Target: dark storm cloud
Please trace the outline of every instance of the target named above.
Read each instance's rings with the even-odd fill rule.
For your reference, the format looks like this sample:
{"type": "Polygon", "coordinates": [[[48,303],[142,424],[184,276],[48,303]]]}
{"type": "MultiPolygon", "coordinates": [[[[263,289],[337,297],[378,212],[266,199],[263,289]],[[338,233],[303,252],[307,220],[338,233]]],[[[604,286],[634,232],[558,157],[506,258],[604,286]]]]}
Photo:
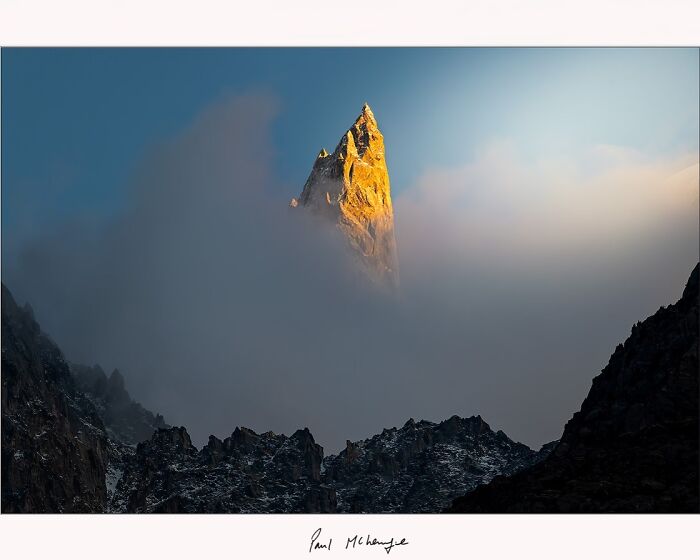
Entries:
{"type": "MultiPolygon", "coordinates": [[[[652,186],[678,169],[693,169],[691,161],[665,161],[642,165],[625,155],[624,166],[611,175],[522,165],[502,150],[491,150],[470,167],[432,172],[395,199],[403,292],[396,298],[372,291],[354,272],[335,230],[286,207],[285,189],[271,173],[274,155],[267,133],[276,113],[275,100],[262,95],[233,98],[206,110],[181,136],[147,154],[130,188],[131,197],[122,214],[105,229],[71,223],[52,236],[27,245],[5,271],[7,283],[19,298],[31,301],[44,329],[58,341],[70,360],[120,368],[133,395],[172,423],[186,425],[199,444],[211,433],[226,437],[236,425],[288,433],[306,425],[329,452],[337,451],[345,440],[365,437],[413,417],[439,420],[454,415],[480,414],[494,426],[533,446],[558,437],[566,419],[577,409],[595,375],[635,321],[676,298],[697,254],[697,223],[689,221],[685,196],[658,214],[661,197],[652,186]],[[617,185],[645,187],[642,206],[626,216],[627,199],[640,191],[610,191],[617,185]],[[563,184],[569,196],[552,201],[551,191],[563,184]]],[[[697,197],[690,200],[690,211],[697,213],[697,197]]]]}

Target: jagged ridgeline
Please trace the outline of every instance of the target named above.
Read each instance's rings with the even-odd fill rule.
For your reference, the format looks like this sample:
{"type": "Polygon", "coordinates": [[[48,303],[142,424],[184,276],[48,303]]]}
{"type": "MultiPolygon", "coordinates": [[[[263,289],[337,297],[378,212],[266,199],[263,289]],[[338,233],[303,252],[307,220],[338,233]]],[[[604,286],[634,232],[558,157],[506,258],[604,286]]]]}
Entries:
{"type": "Polygon", "coordinates": [[[680,300],[633,327],[630,338],[616,349],[609,364],[595,380],[587,399],[565,428],[561,442],[546,445],[538,453],[492,429],[479,416],[451,418],[440,423],[408,421],[402,428],[386,429],[372,438],[349,443],[338,455],[325,456],[307,428],[288,436],[239,428],[223,441],[214,436],[198,451],[184,428],[168,428],[160,418],[131,400],[118,371],[107,377],[99,367],[70,369],[60,350],[40,329],[29,307],[19,308],[3,285],[2,294],[2,512],[404,512],[433,512],[443,510],[456,496],[450,511],[493,512],[698,512],[698,269],[697,265],[680,300]]]}
{"type": "Polygon", "coordinates": [[[370,107],[365,103],[361,113],[353,125],[343,136],[331,155],[323,148],[318,155],[300,196],[291,200],[290,204],[292,208],[302,207],[328,219],[343,233],[361,269],[370,280],[384,287],[396,289],[399,283],[399,273],[389,176],[385,158],[384,140],[370,107]]]}
{"type": "Polygon", "coordinates": [[[346,450],[326,457],[308,429],[297,430],[290,436],[239,428],[223,441],[211,435],[207,444],[198,451],[184,427],[168,427],[160,417],[133,401],[118,370],[107,376],[99,366],[69,365],[58,348],[41,330],[28,307],[19,307],[3,285],[2,304],[2,512],[172,512],[284,513],[295,512],[435,512],[447,506],[451,500],[500,474],[510,474],[535,463],[545,456],[511,440],[502,432],[494,432],[480,417],[452,418],[440,423],[408,421],[402,428],[392,428],[364,441],[348,442],[346,450]]]}
{"type": "Polygon", "coordinates": [[[549,453],[550,445],[537,452],[511,440],[502,431],[494,432],[479,416],[463,419],[456,416],[440,423],[410,420],[401,428],[390,428],[369,439],[347,443],[347,448],[337,455],[326,456],[308,429],[298,430],[290,436],[268,432],[260,434],[246,428],[238,428],[222,441],[212,435],[202,450],[197,450],[184,428],[161,429],[149,440],[138,445],[134,454],[125,460],[123,475],[117,484],[111,504],[113,511],[186,513],[285,513],[298,512],[411,513],[439,511],[458,495],[489,481],[496,475],[514,473],[539,461],[549,453]]]}

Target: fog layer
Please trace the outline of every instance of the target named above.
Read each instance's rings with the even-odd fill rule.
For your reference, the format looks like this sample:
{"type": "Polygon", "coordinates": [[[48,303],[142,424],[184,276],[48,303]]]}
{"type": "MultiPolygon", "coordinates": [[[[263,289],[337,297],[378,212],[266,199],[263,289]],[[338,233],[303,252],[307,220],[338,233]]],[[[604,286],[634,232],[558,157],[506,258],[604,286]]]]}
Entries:
{"type": "MultiPolygon", "coordinates": [[[[376,292],[357,277],[336,230],[287,207],[288,198],[301,190],[276,176],[269,130],[278,109],[274,99],[259,95],[230,98],[206,110],[176,138],[145,155],[129,189],[128,203],[113,223],[89,226],[77,221],[30,243],[3,269],[3,279],[20,300],[30,300],[43,327],[73,361],[121,369],[132,395],[172,424],[185,425],[199,444],[211,433],[223,438],[239,425],[288,434],[306,425],[328,452],[337,452],[347,439],[360,439],[415,417],[438,421],[453,415],[481,414],[491,425],[534,447],[558,437],[617,344],[625,339],[632,325],[677,298],[698,255],[698,155],[653,158],[615,146],[598,146],[570,161],[527,162],[509,142],[486,146],[477,159],[460,168],[428,170],[415,185],[393,186],[402,291],[396,298],[376,292]]],[[[386,132],[388,165],[391,174],[390,134],[386,132]]]]}

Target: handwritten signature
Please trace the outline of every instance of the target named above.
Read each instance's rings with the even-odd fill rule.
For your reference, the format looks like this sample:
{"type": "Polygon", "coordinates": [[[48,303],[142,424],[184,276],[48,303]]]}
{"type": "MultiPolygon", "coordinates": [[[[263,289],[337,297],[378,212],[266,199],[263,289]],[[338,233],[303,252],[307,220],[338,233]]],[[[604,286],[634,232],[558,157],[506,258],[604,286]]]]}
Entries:
{"type": "MultiPolygon", "coordinates": [[[[389,554],[393,548],[400,546],[404,546],[409,544],[405,537],[399,540],[394,538],[387,540],[380,540],[376,538],[371,538],[370,534],[365,537],[355,534],[354,536],[346,538],[344,550],[350,550],[364,546],[378,546],[382,548],[389,554]]],[[[309,549],[309,553],[320,550],[331,551],[333,543],[333,538],[321,539],[322,528],[319,528],[312,534],[309,549]]]]}

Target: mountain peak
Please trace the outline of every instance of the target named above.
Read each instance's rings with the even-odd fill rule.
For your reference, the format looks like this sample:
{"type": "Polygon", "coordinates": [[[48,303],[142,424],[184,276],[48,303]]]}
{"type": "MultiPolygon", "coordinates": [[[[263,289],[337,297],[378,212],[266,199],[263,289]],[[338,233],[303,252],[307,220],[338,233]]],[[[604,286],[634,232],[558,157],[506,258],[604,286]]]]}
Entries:
{"type": "Polygon", "coordinates": [[[356,123],[362,121],[374,124],[376,127],[376,120],[372,111],[369,105],[365,102],[362,108],[361,114],[357,117],[356,123]]]}
{"type": "Polygon", "coordinates": [[[291,200],[290,207],[305,207],[333,222],[344,235],[360,268],[370,280],[380,285],[394,288],[398,286],[398,268],[389,177],[385,159],[384,140],[369,105],[365,103],[360,114],[350,129],[345,132],[331,155],[323,149],[318,155],[300,196],[291,200]]]}

